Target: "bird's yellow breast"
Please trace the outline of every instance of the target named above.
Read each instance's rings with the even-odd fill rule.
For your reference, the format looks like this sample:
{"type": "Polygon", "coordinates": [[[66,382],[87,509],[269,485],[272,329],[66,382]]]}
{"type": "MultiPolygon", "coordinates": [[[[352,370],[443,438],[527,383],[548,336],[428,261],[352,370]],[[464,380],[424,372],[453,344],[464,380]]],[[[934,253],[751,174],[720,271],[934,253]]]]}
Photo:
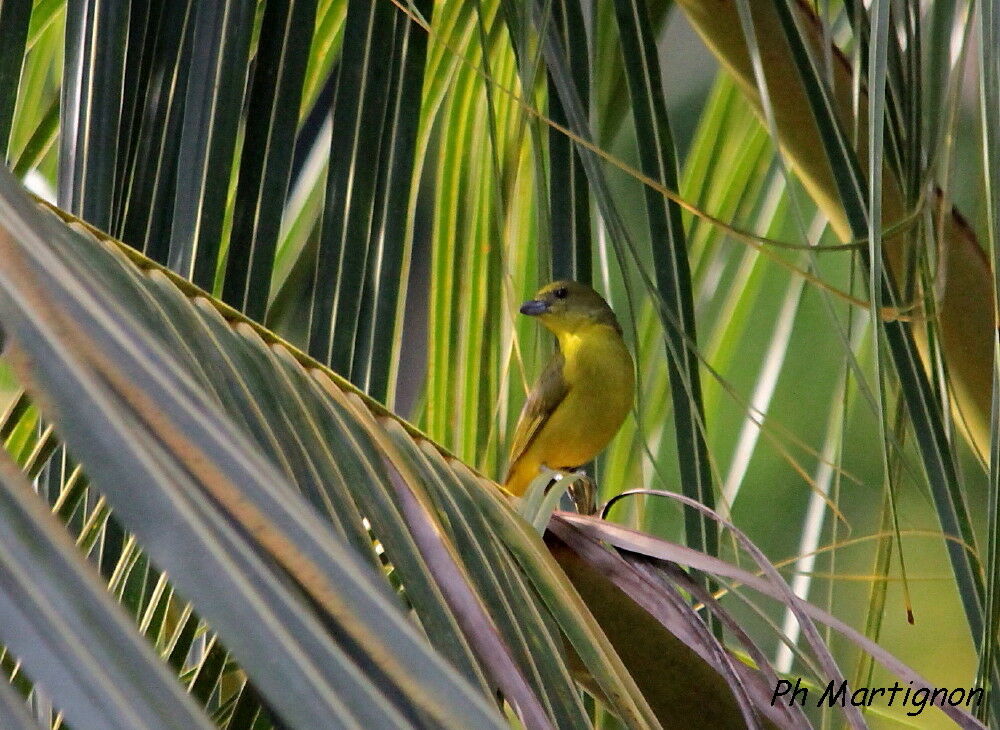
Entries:
{"type": "Polygon", "coordinates": [[[580,467],[593,459],[616,433],[632,406],[634,394],[634,376],[632,359],[620,335],[613,327],[602,324],[594,324],[558,335],[560,351],[564,359],[563,377],[568,387],[567,394],[551,414],[535,438],[514,466],[507,487],[519,495],[543,465],[552,469],[580,467]]]}
{"type": "Polygon", "coordinates": [[[565,360],[563,375],[568,384],[579,387],[585,391],[606,391],[608,397],[625,397],[628,401],[624,408],[626,414],[631,405],[633,396],[634,376],[631,356],[618,332],[608,325],[597,324],[559,336],[560,350],[565,360]]]}
{"type": "Polygon", "coordinates": [[[563,375],[570,388],[567,396],[553,414],[548,431],[564,434],[550,448],[557,463],[547,464],[553,468],[579,466],[592,459],[616,433],[632,406],[634,394],[634,376],[632,358],[617,331],[607,325],[594,325],[577,332],[560,337],[560,349],[565,359],[563,375]],[[554,455],[559,453],[561,460],[554,455]]]}

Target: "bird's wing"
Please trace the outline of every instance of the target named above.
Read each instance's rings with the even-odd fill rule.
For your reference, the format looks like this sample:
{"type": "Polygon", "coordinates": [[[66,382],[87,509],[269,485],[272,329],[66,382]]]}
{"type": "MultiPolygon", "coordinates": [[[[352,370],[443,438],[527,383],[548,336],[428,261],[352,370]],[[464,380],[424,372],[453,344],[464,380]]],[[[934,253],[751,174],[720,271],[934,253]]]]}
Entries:
{"type": "Polygon", "coordinates": [[[553,412],[569,392],[569,386],[563,378],[563,368],[565,360],[561,352],[556,351],[530,393],[521,412],[511,448],[509,464],[511,470],[531,444],[553,412]]]}

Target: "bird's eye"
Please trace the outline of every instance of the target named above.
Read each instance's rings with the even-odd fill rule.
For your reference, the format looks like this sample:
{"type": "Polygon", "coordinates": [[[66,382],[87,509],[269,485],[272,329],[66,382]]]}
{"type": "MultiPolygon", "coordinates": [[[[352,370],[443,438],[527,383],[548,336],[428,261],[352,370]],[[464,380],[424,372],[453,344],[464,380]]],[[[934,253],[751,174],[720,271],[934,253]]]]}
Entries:
{"type": "Polygon", "coordinates": [[[565,299],[568,293],[566,288],[559,288],[552,293],[558,299],[565,299]]]}

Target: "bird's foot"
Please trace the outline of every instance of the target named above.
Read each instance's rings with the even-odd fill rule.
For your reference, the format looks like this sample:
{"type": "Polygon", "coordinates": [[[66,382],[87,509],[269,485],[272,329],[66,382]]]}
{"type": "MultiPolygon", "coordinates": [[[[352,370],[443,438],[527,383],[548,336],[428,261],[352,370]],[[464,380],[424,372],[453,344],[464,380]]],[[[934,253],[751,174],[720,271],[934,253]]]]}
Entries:
{"type": "Polygon", "coordinates": [[[594,515],[597,511],[596,494],[597,488],[592,478],[583,470],[569,472],[568,477],[572,479],[567,491],[574,503],[579,513],[585,515],[594,515]]]}

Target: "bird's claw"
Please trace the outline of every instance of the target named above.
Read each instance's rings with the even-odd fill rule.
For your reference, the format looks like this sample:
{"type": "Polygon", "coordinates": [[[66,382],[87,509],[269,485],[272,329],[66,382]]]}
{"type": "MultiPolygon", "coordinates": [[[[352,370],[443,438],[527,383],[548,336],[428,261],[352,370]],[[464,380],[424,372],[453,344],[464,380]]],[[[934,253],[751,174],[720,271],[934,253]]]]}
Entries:
{"type": "Polygon", "coordinates": [[[585,515],[592,515],[597,512],[596,493],[596,485],[592,478],[584,471],[580,470],[571,473],[572,481],[569,486],[567,491],[576,506],[578,513],[585,515]]]}

